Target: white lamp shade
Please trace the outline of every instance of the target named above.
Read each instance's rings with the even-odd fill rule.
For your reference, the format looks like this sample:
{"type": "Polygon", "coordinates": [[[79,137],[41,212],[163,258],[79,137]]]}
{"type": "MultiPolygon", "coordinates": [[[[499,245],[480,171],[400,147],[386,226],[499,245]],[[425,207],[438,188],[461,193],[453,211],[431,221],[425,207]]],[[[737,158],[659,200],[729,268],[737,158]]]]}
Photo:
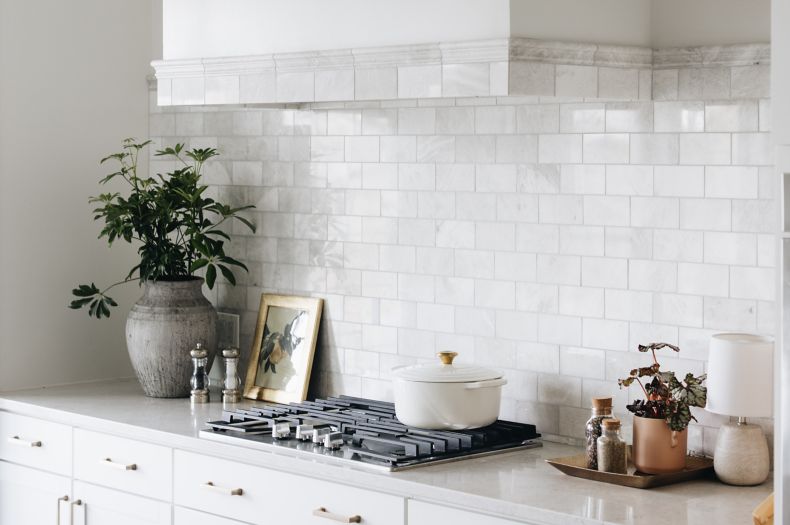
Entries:
{"type": "Polygon", "coordinates": [[[774,344],[772,338],[757,335],[729,333],[713,335],[711,339],[706,384],[708,393],[706,410],[725,415],[741,417],[768,417],[772,416],[773,398],[773,350],[774,344]]]}

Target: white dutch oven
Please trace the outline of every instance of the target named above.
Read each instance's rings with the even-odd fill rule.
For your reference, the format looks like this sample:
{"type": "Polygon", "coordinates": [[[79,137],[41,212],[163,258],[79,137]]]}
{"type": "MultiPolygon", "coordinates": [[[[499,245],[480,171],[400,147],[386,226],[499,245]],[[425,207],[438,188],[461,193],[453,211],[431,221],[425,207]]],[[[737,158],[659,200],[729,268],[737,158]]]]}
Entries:
{"type": "Polygon", "coordinates": [[[452,364],[457,352],[440,352],[438,355],[442,362],[393,368],[395,408],[397,417],[404,425],[429,429],[453,429],[458,430],[482,427],[491,424],[498,418],[502,386],[508,383],[501,372],[469,364],[452,364]]]}

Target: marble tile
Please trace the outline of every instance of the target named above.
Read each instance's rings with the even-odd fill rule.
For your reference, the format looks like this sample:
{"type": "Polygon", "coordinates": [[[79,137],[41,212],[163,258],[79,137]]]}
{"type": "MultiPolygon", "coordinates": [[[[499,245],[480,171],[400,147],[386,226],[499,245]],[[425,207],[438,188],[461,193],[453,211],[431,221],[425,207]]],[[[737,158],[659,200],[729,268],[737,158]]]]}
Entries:
{"type": "Polygon", "coordinates": [[[754,167],[728,166],[709,166],[705,168],[705,193],[706,197],[720,198],[727,198],[758,199],[758,169],[754,167]]]}
{"type": "Polygon", "coordinates": [[[204,78],[177,77],[171,80],[171,103],[174,105],[201,105],[205,103],[205,82],[204,78]]]}
{"type": "Polygon", "coordinates": [[[704,167],[700,166],[656,166],[654,177],[654,191],[656,196],[700,197],[705,196],[705,178],[704,167]]]}
{"type": "Polygon", "coordinates": [[[394,99],[398,97],[397,69],[394,67],[387,67],[383,68],[355,68],[354,73],[354,93],[357,100],[383,100],[394,99]]]}
{"type": "Polygon", "coordinates": [[[544,134],[539,136],[539,161],[542,163],[582,163],[582,134],[568,134],[564,135],[544,134]]]}
{"type": "Polygon", "coordinates": [[[601,103],[599,104],[560,104],[560,133],[601,133],[605,131],[605,105],[601,103]]]}
{"type": "Polygon", "coordinates": [[[560,131],[559,120],[559,104],[535,104],[531,105],[521,105],[516,107],[517,121],[517,129],[518,133],[557,133],[560,131]]]}
{"type": "Polygon", "coordinates": [[[773,164],[773,152],[770,134],[764,133],[734,133],[732,136],[732,164],[768,166],[773,164]]]}
{"type": "Polygon", "coordinates": [[[398,98],[438,97],[442,96],[442,67],[438,65],[429,65],[425,66],[399,66],[397,72],[398,98]]]}
{"type": "Polygon", "coordinates": [[[439,134],[451,134],[455,135],[462,134],[473,134],[475,131],[475,108],[471,107],[448,107],[444,108],[437,108],[435,111],[435,131],[439,134]]]}
{"type": "Polygon", "coordinates": [[[598,94],[599,98],[626,100],[635,100],[639,99],[639,70],[628,68],[613,68],[601,67],[598,71],[598,94]]]}
{"type": "Polygon", "coordinates": [[[274,71],[257,74],[244,74],[239,76],[239,103],[252,103],[276,100],[276,76],[274,71]]]}
{"type": "Polygon", "coordinates": [[[555,68],[554,64],[535,63],[516,61],[511,61],[509,69],[509,94],[514,95],[528,95],[551,96],[555,96],[555,68]]]}
{"type": "Polygon", "coordinates": [[[555,95],[562,97],[598,97],[598,68],[593,66],[556,65],[556,88],[555,95]]]}
{"type": "Polygon", "coordinates": [[[298,102],[313,101],[315,94],[315,80],[313,71],[307,72],[278,72],[276,76],[276,102],[298,102]]]}
{"type": "Polygon", "coordinates": [[[705,105],[701,102],[654,102],[654,131],[659,132],[698,132],[705,131],[705,105]]]}
{"type": "Polygon", "coordinates": [[[681,164],[696,165],[713,165],[730,164],[731,160],[731,139],[730,134],[724,133],[685,133],[679,135],[679,160],[681,164]]]}
{"type": "Polygon", "coordinates": [[[712,132],[754,132],[758,130],[758,103],[755,101],[726,101],[724,102],[708,102],[705,106],[705,131],[712,132]]]}
{"type": "Polygon", "coordinates": [[[584,134],[583,139],[583,158],[585,163],[592,164],[627,164],[629,161],[629,152],[630,136],[627,134],[603,133],[584,134]]]}
{"type": "Polygon", "coordinates": [[[475,108],[475,132],[479,134],[511,134],[516,132],[516,120],[515,111],[512,106],[489,106],[475,108]]]}
{"type": "Polygon", "coordinates": [[[315,101],[333,101],[354,100],[355,96],[354,91],[355,80],[354,79],[354,72],[351,68],[341,70],[319,70],[315,72],[315,101]]]}
{"type": "Polygon", "coordinates": [[[205,79],[205,104],[236,104],[240,103],[240,81],[238,76],[232,75],[224,76],[207,76],[205,79]]]}
{"type": "Polygon", "coordinates": [[[677,69],[661,69],[652,71],[652,93],[654,100],[658,101],[665,100],[678,100],[678,81],[679,73],[677,69]]]}
{"type": "Polygon", "coordinates": [[[770,66],[766,64],[746,66],[736,66],[731,68],[731,96],[734,98],[766,98],[770,96],[770,66]]]}
{"type": "Polygon", "coordinates": [[[605,109],[605,131],[615,133],[619,132],[638,133],[653,132],[653,104],[645,102],[611,102],[606,104],[605,109]]]}
{"type": "Polygon", "coordinates": [[[670,164],[677,164],[679,157],[679,139],[677,134],[671,134],[664,133],[660,134],[633,134],[630,138],[630,162],[633,164],[661,165],[670,164]]]}
{"type": "Polygon", "coordinates": [[[447,97],[470,96],[485,96],[490,94],[490,72],[488,63],[472,63],[468,64],[442,64],[442,96],[447,97]]]}

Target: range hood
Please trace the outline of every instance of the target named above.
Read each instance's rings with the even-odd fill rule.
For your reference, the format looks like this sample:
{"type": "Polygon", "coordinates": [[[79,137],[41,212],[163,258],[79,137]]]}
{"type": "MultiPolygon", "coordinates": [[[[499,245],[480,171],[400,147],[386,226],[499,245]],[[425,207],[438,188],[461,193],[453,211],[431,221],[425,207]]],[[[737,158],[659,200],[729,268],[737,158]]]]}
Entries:
{"type": "Polygon", "coordinates": [[[623,44],[609,45],[521,37],[541,32],[541,24],[555,28],[544,31],[552,34],[569,25],[561,9],[545,9],[545,4],[531,0],[333,0],[164,0],[164,59],[152,63],[156,71],[159,105],[248,104],[287,104],[455,97],[537,96],[635,100],[651,100],[654,70],[698,67],[728,67],[766,63],[771,48],[767,44],[653,49],[650,40],[649,1],[620,0],[609,6],[578,3],[579,16],[601,17],[618,22],[601,34],[581,34],[592,39],[623,44]]]}

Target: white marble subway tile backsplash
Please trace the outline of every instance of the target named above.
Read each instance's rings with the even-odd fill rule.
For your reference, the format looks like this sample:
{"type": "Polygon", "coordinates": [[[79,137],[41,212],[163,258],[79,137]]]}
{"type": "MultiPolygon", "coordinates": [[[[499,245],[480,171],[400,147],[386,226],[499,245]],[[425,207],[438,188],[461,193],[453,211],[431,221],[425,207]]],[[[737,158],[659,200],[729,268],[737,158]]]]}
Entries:
{"type": "MultiPolygon", "coordinates": [[[[615,379],[646,361],[635,345],[658,340],[681,344],[681,357],[668,360],[678,370],[704,371],[708,336],[723,329],[773,333],[774,246],[771,234],[776,204],[772,181],[766,76],[763,67],[655,69],[647,80],[638,70],[513,62],[510,77],[531,70],[529,81],[569,98],[505,97],[375,102],[382,98],[423,96],[436,90],[489,93],[497,76],[489,65],[418,66],[356,70],[352,80],[329,71],[309,84],[316,98],[353,89],[357,102],[270,108],[250,107],[152,108],[149,131],[160,145],[187,139],[192,145],[218,147],[223,156],[205,166],[212,193],[236,204],[256,204],[249,216],[259,225],[256,235],[234,230],[233,251],[251,267],[234,289],[221,283],[213,298],[219,305],[242,313],[242,346],[249,347],[261,291],[318,295],[326,299],[313,385],[317,394],[342,393],[390,398],[390,368],[431,357],[438,349],[453,348],[463,359],[504,369],[511,383],[504,390],[503,416],[535,422],[545,434],[580,438],[590,396],[615,395],[619,413],[634,394],[618,390],[615,379]]],[[[306,85],[301,78],[277,75],[277,95],[284,100],[306,85]]],[[[240,92],[275,88],[265,79],[241,78],[240,92]]],[[[694,428],[692,448],[703,448],[705,431],[694,428]]],[[[174,166],[152,157],[151,170],[164,171],[174,166]]],[[[190,85],[177,84],[187,97],[190,85]]]]}

